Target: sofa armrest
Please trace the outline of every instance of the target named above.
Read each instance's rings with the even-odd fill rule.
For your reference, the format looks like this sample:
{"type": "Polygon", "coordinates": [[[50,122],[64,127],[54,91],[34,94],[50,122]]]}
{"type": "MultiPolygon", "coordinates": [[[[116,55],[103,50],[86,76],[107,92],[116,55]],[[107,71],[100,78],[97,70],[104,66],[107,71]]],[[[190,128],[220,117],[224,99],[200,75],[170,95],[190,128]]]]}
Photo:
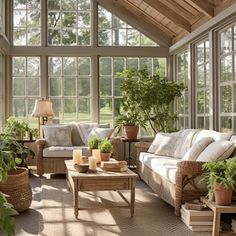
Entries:
{"type": "Polygon", "coordinates": [[[203,173],[202,166],[204,163],[205,162],[191,161],[181,161],[177,163],[177,170],[180,174],[185,175],[195,175],[199,174],[199,175],[203,173]]]}
{"type": "Polygon", "coordinates": [[[35,141],[36,145],[41,146],[45,146],[46,142],[46,140],[42,138],[40,139],[38,139],[35,141]]]}

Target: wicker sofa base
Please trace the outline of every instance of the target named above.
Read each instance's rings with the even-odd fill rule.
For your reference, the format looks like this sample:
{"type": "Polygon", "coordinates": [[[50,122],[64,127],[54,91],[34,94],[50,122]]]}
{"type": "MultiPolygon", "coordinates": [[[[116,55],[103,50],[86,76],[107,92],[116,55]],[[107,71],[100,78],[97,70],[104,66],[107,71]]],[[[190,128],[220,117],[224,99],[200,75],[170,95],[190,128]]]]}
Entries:
{"type": "Polygon", "coordinates": [[[186,176],[179,175],[178,178],[180,186],[178,186],[159,175],[141,162],[139,160],[139,175],[142,180],[162,199],[171,205],[175,208],[175,214],[179,216],[180,214],[180,209],[182,204],[186,202],[198,199],[202,196],[206,195],[207,193],[206,191],[202,191],[191,188],[189,189],[185,189],[186,186],[185,183],[186,176]],[[179,180],[182,179],[182,181],[179,180]]]}

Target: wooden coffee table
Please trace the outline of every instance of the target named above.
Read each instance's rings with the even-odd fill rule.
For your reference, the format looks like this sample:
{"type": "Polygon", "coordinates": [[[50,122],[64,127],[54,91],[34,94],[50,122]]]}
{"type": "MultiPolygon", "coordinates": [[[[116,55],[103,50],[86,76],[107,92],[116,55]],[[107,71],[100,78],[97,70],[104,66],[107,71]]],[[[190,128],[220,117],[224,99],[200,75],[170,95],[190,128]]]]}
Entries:
{"type": "Polygon", "coordinates": [[[129,208],[131,216],[132,218],[134,213],[135,193],[135,187],[137,175],[129,169],[125,172],[111,172],[105,171],[101,169],[98,169],[97,173],[80,173],[74,169],[73,160],[67,160],[65,161],[67,172],[67,179],[69,186],[73,192],[73,196],[74,214],[76,219],[78,219],[79,209],[90,209],[88,208],[79,208],[78,197],[79,191],[111,191],[109,190],[117,191],[123,199],[127,204],[124,206],[116,206],[123,208],[129,208]],[[130,201],[127,200],[119,190],[130,190],[130,201]]]}

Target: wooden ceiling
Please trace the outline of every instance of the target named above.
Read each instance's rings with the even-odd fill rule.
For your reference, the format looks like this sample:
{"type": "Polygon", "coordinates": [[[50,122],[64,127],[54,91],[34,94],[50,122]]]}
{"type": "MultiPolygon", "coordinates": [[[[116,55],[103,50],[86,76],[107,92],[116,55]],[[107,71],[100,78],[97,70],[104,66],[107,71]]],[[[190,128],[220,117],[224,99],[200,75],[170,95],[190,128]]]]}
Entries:
{"type": "Polygon", "coordinates": [[[236,0],[106,0],[99,0],[98,2],[107,7],[116,14],[123,11],[123,15],[125,15],[130,24],[133,22],[136,27],[145,29],[148,26],[149,31],[157,32],[163,39],[158,43],[165,46],[173,44],[218,14],[225,9],[236,3],[236,0]],[[119,10],[114,12],[115,8],[119,10]],[[136,18],[138,22],[134,23],[136,18]],[[168,43],[163,44],[164,41],[168,43]]]}

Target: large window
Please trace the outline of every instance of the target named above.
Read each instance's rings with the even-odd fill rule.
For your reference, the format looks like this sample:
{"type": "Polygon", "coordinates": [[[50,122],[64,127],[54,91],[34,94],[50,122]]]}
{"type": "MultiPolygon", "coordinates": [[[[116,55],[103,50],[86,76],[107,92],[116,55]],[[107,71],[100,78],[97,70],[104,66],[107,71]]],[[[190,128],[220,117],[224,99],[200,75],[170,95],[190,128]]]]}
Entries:
{"type": "Polygon", "coordinates": [[[176,100],[177,106],[176,104],[176,109],[179,114],[179,120],[178,118],[177,128],[180,129],[189,128],[190,124],[189,119],[190,119],[189,112],[190,112],[189,107],[189,95],[190,85],[188,77],[188,70],[189,62],[188,51],[184,51],[176,56],[176,78],[177,82],[183,82],[186,88],[182,94],[182,96],[176,100]]]}
{"type": "Polygon", "coordinates": [[[72,121],[76,120],[83,121],[91,121],[90,109],[91,97],[90,91],[91,77],[91,59],[88,57],[49,57],[48,61],[49,75],[49,95],[53,104],[53,107],[55,115],[64,121],[72,121]]]}
{"type": "Polygon", "coordinates": [[[90,0],[48,0],[48,45],[83,45],[87,46],[91,44],[91,5],[90,0]]]}
{"type": "Polygon", "coordinates": [[[99,6],[98,11],[98,42],[100,46],[157,46],[157,44],[140,32],[132,27],[110,12],[103,8],[104,7],[99,6]]]}
{"type": "Polygon", "coordinates": [[[13,37],[14,45],[26,45],[30,46],[39,45],[41,44],[40,30],[41,32],[40,24],[41,26],[40,15],[40,0],[23,0],[25,1],[19,0],[14,0],[13,9],[13,15],[14,13],[13,20],[13,37]]]}
{"type": "Polygon", "coordinates": [[[13,115],[20,118],[26,118],[30,119],[30,116],[33,110],[35,99],[38,99],[41,95],[40,71],[40,57],[13,57],[13,67],[12,76],[13,74],[12,82],[13,104],[13,115]]]}
{"type": "Polygon", "coordinates": [[[220,101],[219,105],[220,117],[220,129],[223,131],[233,130],[234,132],[236,129],[236,25],[233,25],[220,32],[219,37],[220,42],[219,49],[219,62],[220,66],[219,73],[219,97],[220,101]]]}
{"type": "Polygon", "coordinates": [[[121,79],[117,76],[117,72],[122,72],[125,68],[130,69],[141,69],[147,66],[149,74],[152,75],[159,72],[161,77],[166,76],[166,58],[148,58],[141,57],[143,58],[126,57],[128,58],[122,57],[100,57],[99,64],[99,73],[100,95],[100,122],[105,123],[109,123],[114,126],[115,117],[119,114],[118,113],[121,108],[121,99],[122,99],[120,91],[120,87],[121,79]]]}
{"type": "Polygon", "coordinates": [[[196,86],[195,84],[196,92],[196,99],[197,103],[196,108],[196,128],[202,128],[209,129],[209,96],[210,88],[209,67],[209,42],[208,40],[204,40],[196,45],[196,61],[197,63],[195,69],[196,86]]]}

